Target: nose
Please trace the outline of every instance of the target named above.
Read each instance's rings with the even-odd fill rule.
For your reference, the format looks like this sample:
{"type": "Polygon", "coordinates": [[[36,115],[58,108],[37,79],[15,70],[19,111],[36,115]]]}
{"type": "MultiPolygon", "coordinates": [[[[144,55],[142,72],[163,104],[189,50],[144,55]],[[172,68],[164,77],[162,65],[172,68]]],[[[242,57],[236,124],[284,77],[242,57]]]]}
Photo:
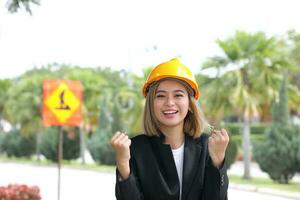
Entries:
{"type": "Polygon", "coordinates": [[[168,106],[173,106],[175,103],[174,98],[172,96],[168,96],[166,99],[165,105],[166,104],[168,106]]]}

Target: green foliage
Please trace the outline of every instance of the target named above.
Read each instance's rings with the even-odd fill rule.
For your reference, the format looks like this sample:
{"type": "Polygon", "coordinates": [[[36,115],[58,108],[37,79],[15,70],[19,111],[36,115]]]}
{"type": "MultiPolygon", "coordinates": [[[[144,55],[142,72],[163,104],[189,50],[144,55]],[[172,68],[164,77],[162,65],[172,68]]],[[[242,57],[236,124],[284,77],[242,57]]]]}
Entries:
{"type": "Polygon", "coordinates": [[[241,124],[239,123],[227,123],[226,122],[225,127],[229,134],[230,133],[232,135],[240,135],[241,131],[240,132],[241,128],[241,124]]]}
{"type": "Polygon", "coordinates": [[[2,151],[3,140],[5,136],[5,133],[0,130],[0,154],[4,153],[2,152],[3,150],[2,151]]]}
{"type": "Polygon", "coordinates": [[[94,160],[100,164],[115,164],[115,157],[114,152],[109,142],[113,134],[117,131],[124,131],[124,125],[125,127],[124,121],[126,120],[122,116],[122,108],[118,101],[118,97],[114,99],[112,107],[112,111],[109,111],[108,106],[107,98],[103,98],[101,102],[100,125],[98,130],[91,137],[88,142],[88,147],[94,160]]]}
{"type": "MultiPolygon", "coordinates": [[[[250,134],[251,143],[253,143],[262,142],[266,140],[266,138],[265,134],[250,134]]],[[[232,140],[237,144],[238,148],[242,148],[242,136],[240,135],[233,135],[231,136],[231,140],[232,140]]]]}
{"type": "MultiPolygon", "coordinates": [[[[203,65],[205,69],[212,69],[217,72],[215,77],[207,79],[203,82],[202,94],[206,112],[209,119],[216,120],[216,123],[225,116],[230,116],[234,115],[239,117],[244,120],[243,117],[248,115],[248,118],[259,115],[263,118],[270,114],[268,113],[271,103],[278,95],[278,88],[282,79],[282,70],[286,70],[291,68],[291,64],[289,63],[284,50],[285,44],[280,40],[274,37],[269,37],[261,32],[253,33],[248,33],[241,31],[237,31],[235,35],[224,40],[218,40],[217,42],[221,49],[224,53],[224,57],[217,56],[209,58],[203,65]]],[[[297,93],[297,90],[291,90],[291,95],[297,93]]],[[[296,102],[296,99],[290,99],[296,102]]]]}
{"type": "Polygon", "coordinates": [[[14,130],[7,133],[6,132],[4,136],[2,136],[2,141],[0,142],[1,146],[0,148],[2,152],[7,153],[5,154],[9,157],[15,156],[13,157],[29,157],[34,154],[36,146],[36,138],[33,136],[29,136],[25,137],[21,135],[19,130],[14,130]]]}
{"type": "Polygon", "coordinates": [[[287,86],[287,82],[286,77],[285,77],[282,82],[280,89],[279,103],[274,103],[273,108],[272,119],[273,123],[275,123],[279,125],[287,125],[289,122],[289,112],[288,103],[287,86]]]}
{"type": "Polygon", "coordinates": [[[288,183],[293,177],[298,170],[299,173],[300,169],[300,127],[284,125],[274,124],[267,130],[266,135],[267,139],[263,142],[258,143],[254,144],[253,150],[255,160],[257,161],[259,165],[262,170],[268,173],[271,179],[280,183],[288,183]]]}
{"type": "Polygon", "coordinates": [[[235,162],[237,156],[238,150],[238,145],[236,141],[231,139],[230,140],[228,146],[226,150],[226,163],[227,169],[229,169],[231,165],[235,162]]]}
{"type": "MultiPolygon", "coordinates": [[[[238,123],[226,123],[225,126],[226,129],[230,134],[235,135],[240,135],[242,127],[242,124],[238,123]]],[[[250,130],[251,134],[260,135],[264,134],[265,131],[267,126],[265,126],[267,125],[262,123],[259,123],[255,124],[251,124],[250,126],[250,130]]]]}
{"type": "Polygon", "coordinates": [[[250,126],[251,134],[259,135],[263,135],[264,134],[267,127],[267,125],[262,123],[257,123],[259,124],[251,124],[250,126]]]}
{"type": "Polygon", "coordinates": [[[31,4],[39,5],[40,0],[9,0],[7,3],[8,10],[12,13],[14,13],[18,12],[18,10],[22,7],[24,7],[27,12],[31,15],[32,15],[31,4]]]}
{"type": "MultiPolygon", "coordinates": [[[[56,162],[58,161],[58,144],[59,128],[55,127],[50,127],[52,128],[47,128],[42,134],[40,145],[40,150],[42,155],[43,155],[48,159],[53,161],[56,162]]],[[[63,133],[63,159],[65,160],[69,160],[76,159],[79,157],[80,153],[79,128],[72,128],[65,130],[64,128],[63,133]]]]}
{"type": "Polygon", "coordinates": [[[277,182],[284,183],[288,183],[299,169],[300,163],[300,127],[294,126],[289,125],[288,105],[287,107],[288,102],[286,88],[286,79],[284,79],[280,89],[280,93],[279,102],[274,103],[273,108],[272,117],[273,121],[270,127],[266,132],[266,141],[255,144],[254,151],[254,158],[258,163],[261,169],[269,174],[270,178],[277,182]]]}
{"type": "Polygon", "coordinates": [[[3,79],[5,80],[0,80],[0,131],[3,131],[2,122],[1,124],[2,119],[5,119],[3,112],[4,113],[5,104],[8,98],[8,91],[12,84],[12,81],[8,79],[3,79]]]}
{"type": "Polygon", "coordinates": [[[112,165],[115,164],[115,155],[113,150],[110,144],[109,143],[110,139],[112,136],[113,135],[111,131],[106,130],[102,129],[100,129],[95,133],[94,133],[88,142],[88,149],[90,150],[92,157],[97,163],[102,164],[108,164],[112,165]]]}

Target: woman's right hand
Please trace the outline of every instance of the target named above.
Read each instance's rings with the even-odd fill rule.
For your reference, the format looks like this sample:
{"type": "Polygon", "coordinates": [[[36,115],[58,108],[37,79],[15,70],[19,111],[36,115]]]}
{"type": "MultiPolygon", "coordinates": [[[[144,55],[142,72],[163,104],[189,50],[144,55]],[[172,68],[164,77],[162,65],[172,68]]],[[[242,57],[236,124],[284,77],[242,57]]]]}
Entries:
{"type": "Polygon", "coordinates": [[[130,159],[130,149],[131,141],[126,134],[118,131],[118,132],[115,133],[111,139],[110,143],[116,154],[116,157],[117,167],[123,179],[127,179],[129,177],[130,173],[129,161],[130,159]]]}

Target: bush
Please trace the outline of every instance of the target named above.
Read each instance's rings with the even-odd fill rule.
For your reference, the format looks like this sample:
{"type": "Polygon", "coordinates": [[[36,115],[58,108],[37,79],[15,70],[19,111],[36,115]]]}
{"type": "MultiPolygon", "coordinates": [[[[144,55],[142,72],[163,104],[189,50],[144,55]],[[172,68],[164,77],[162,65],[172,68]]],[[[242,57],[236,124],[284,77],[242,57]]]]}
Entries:
{"type": "Polygon", "coordinates": [[[5,137],[4,132],[1,132],[0,130],[0,154],[4,153],[2,152],[3,150],[2,149],[4,137],[5,137]]]}
{"type": "Polygon", "coordinates": [[[225,125],[225,129],[227,130],[229,134],[234,135],[240,135],[240,131],[241,125],[238,123],[226,123],[225,125]]]}
{"type": "Polygon", "coordinates": [[[19,130],[14,130],[5,134],[2,139],[2,142],[0,142],[1,146],[1,151],[5,152],[9,158],[10,157],[14,156],[17,157],[29,157],[35,153],[36,147],[36,138],[33,136],[29,136],[25,137],[20,134],[19,130]]]}
{"type": "MultiPolygon", "coordinates": [[[[241,135],[242,126],[244,126],[240,123],[226,123],[225,126],[226,130],[232,135],[241,135]]],[[[261,123],[257,124],[251,124],[250,127],[250,133],[253,135],[260,134],[258,135],[264,134],[264,133],[266,129],[266,125],[261,123]]]]}
{"type": "Polygon", "coordinates": [[[98,163],[101,164],[108,164],[110,165],[115,164],[115,155],[113,150],[109,142],[110,142],[110,138],[112,137],[112,133],[109,132],[109,131],[101,130],[96,131],[89,140],[88,143],[88,147],[91,153],[92,158],[98,163]]]}
{"type": "MultiPolygon", "coordinates": [[[[45,156],[46,158],[55,162],[59,161],[58,160],[58,141],[59,129],[54,127],[51,127],[46,129],[46,130],[42,135],[40,144],[40,148],[41,154],[45,156]]],[[[65,160],[69,160],[76,159],[79,157],[80,153],[80,145],[79,132],[79,128],[72,128],[67,131],[63,129],[63,159],[65,160]]]]}
{"type": "Polygon", "coordinates": [[[261,169],[267,173],[268,173],[271,179],[280,183],[288,183],[293,177],[297,171],[300,172],[300,128],[295,126],[284,125],[276,125],[274,124],[267,130],[266,135],[267,139],[263,142],[258,142],[256,145],[255,143],[253,151],[255,160],[257,161],[261,169]]]}
{"type": "Polygon", "coordinates": [[[268,125],[264,124],[260,123],[261,124],[251,124],[250,128],[252,136],[253,135],[263,135],[265,133],[267,126],[268,125]]]}
{"type": "Polygon", "coordinates": [[[283,80],[280,89],[279,101],[274,102],[272,109],[272,123],[266,134],[267,139],[263,142],[256,145],[256,148],[254,148],[254,155],[259,165],[262,170],[268,173],[272,180],[276,181],[280,183],[288,183],[293,177],[297,171],[300,171],[300,127],[291,125],[289,123],[289,116],[287,84],[287,78],[283,78],[283,80]]]}
{"type": "Polygon", "coordinates": [[[238,145],[236,141],[231,139],[230,140],[228,146],[226,150],[226,163],[227,169],[229,169],[231,165],[235,162],[237,156],[238,150],[238,145]]]}
{"type": "Polygon", "coordinates": [[[16,185],[9,185],[6,187],[0,187],[0,199],[3,200],[39,200],[41,199],[40,192],[39,188],[37,186],[29,187],[26,185],[18,185],[14,184],[16,185]]]}

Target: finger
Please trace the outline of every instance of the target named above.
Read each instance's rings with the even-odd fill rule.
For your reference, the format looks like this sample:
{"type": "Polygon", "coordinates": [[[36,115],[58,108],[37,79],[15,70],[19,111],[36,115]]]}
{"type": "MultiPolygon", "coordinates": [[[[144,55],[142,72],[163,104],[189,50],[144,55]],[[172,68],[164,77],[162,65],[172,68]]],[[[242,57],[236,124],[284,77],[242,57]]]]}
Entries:
{"type": "Polygon", "coordinates": [[[122,139],[121,137],[119,141],[119,142],[123,144],[127,142],[129,139],[130,138],[126,135],[123,135],[122,139]]]}
{"type": "Polygon", "coordinates": [[[118,131],[113,135],[113,138],[112,136],[111,141],[113,141],[122,133],[118,131]]]}
{"type": "Polygon", "coordinates": [[[220,134],[222,132],[219,130],[215,130],[214,129],[213,134],[220,134]]]}
{"type": "Polygon", "coordinates": [[[211,135],[211,136],[214,141],[214,142],[219,143],[217,142],[223,141],[224,138],[223,137],[219,131],[215,132],[211,135]]]}
{"type": "Polygon", "coordinates": [[[220,131],[218,131],[214,130],[216,131],[212,132],[211,136],[214,138],[216,138],[220,136],[220,131]]]}
{"type": "Polygon", "coordinates": [[[229,138],[229,136],[226,130],[227,129],[221,129],[221,133],[225,138],[229,138]]]}
{"type": "Polygon", "coordinates": [[[125,137],[128,137],[126,135],[120,132],[117,136],[118,137],[114,138],[114,141],[113,139],[111,143],[113,146],[117,146],[121,144],[122,143],[122,139],[125,137]]]}
{"type": "Polygon", "coordinates": [[[115,139],[115,143],[122,143],[122,139],[123,141],[125,137],[125,139],[129,137],[123,133],[120,133],[118,137],[115,139]]]}
{"type": "Polygon", "coordinates": [[[131,139],[128,139],[126,142],[126,144],[129,148],[131,144],[131,139]]]}
{"type": "Polygon", "coordinates": [[[214,134],[213,134],[209,137],[209,141],[207,141],[211,144],[212,144],[216,143],[217,139],[215,138],[218,137],[214,134]]]}

